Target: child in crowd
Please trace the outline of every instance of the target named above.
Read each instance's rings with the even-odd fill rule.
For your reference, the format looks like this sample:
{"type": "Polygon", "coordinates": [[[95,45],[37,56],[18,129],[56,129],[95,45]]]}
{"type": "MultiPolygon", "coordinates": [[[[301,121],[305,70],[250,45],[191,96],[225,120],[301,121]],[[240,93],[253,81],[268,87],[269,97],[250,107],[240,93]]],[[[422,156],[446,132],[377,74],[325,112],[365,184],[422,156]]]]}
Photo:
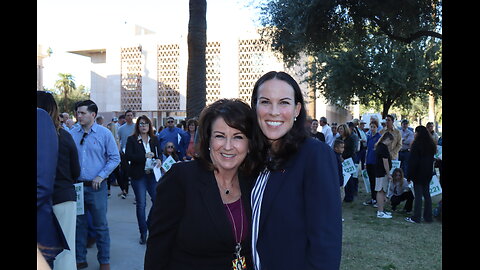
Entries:
{"type": "Polygon", "coordinates": [[[392,211],[396,211],[397,206],[403,201],[406,201],[404,208],[403,208],[406,213],[410,213],[412,211],[414,196],[412,191],[409,186],[408,180],[404,178],[404,174],[402,168],[395,168],[392,174],[392,182],[389,187],[387,197],[390,198],[391,203],[392,211]]]}
{"type": "Polygon", "coordinates": [[[379,140],[375,146],[376,160],[376,180],[375,191],[377,191],[377,218],[393,218],[390,212],[384,212],[384,206],[386,199],[386,191],[387,193],[389,182],[393,179],[389,172],[392,165],[391,160],[390,154],[388,148],[393,140],[393,136],[390,132],[386,132],[381,136],[379,140]]]}

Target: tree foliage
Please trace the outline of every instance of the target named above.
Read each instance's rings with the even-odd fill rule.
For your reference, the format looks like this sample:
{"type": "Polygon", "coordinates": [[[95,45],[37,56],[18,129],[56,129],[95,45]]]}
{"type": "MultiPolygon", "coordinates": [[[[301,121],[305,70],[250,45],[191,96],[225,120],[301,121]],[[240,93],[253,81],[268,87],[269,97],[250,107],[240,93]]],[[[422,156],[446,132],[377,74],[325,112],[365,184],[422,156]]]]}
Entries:
{"type": "Polygon", "coordinates": [[[441,95],[441,2],[433,0],[411,0],[405,1],[377,0],[274,0],[263,5],[261,21],[264,27],[261,33],[263,38],[271,42],[273,51],[278,53],[289,66],[304,61],[301,55],[307,55],[309,60],[306,66],[306,81],[315,89],[324,95],[328,101],[342,106],[357,102],[374,106],[382,106],[384,116],[392,105],[405,106],[415,97],[425,97],[429,94],[441,95]]]}

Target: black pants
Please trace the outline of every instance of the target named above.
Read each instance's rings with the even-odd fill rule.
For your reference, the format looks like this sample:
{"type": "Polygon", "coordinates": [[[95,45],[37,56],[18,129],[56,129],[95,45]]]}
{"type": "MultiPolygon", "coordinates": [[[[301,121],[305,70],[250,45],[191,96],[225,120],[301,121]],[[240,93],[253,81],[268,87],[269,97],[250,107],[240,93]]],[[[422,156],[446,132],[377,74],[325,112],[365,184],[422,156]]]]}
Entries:
{"type": "Polygon", "coordinates": [[[366,168],[370,183],[371,196],[372,200],[376,200],[376,197],[377,191],[375,191],[376,178],[375,173],[375,169],[376,165],[374,164],[366,164],[366,168]]]}
{"type": "Polygon", "coordinates": [[[129,172],[129,167],[130,167],[124,153],[120,152],[121,161],[120,164],[120,171],[118,176],[117,181],[121,190],[126,192],[127,193],[128,193],[129,185],[129,176],[128,178],[129,172]]]}
{"type": "Polygon", "coordinates": [[[353,201],[357,191],[358,191],[358,178],[350,177],[350,179],[346,185],[345,186],[345,194],[344,201],[347,202],[351,202],[353,201]]]}
{"type": "Polygon", "coordinates": [[[400,196],[397,196],[393,195],[390,200],[391,200],[392,211],[393,210],[395,210],[398,205],[403,201],[406,201],[404,208],[405,211],[408,212],[412,211],[412,209],[414,198],[413,193],[410,191],[402,193],[400,196]]]}
{"type": "Polygon", "coordinates": [[[419,183],[414,182],[414,192],[415,196],[414,203],[414,213],[411,219],[417,222],[421,222],[422,206],[422,201],[423,203],[423,217],[426,222],[433,222],[432,211],[432,202],[429,189],[429,183],[425,184],[419,183]],[[423,196],[423,200],[422,199],[423,196]]]}

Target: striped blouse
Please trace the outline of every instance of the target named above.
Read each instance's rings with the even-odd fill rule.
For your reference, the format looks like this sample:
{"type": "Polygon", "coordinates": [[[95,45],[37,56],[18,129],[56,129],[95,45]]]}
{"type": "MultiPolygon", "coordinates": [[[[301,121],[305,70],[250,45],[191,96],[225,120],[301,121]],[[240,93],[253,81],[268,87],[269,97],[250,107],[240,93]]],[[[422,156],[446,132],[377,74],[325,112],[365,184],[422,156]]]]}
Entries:
{"type": "Polygon", "coordinates": [[[270,171],[265,168],[260,174],[257,179],[251,195],[252,217],[253,224],[252,227],[252,250],[254,269],[259,270],[261,269],[260,264],[260,259],[258,253],[256,249],[256,245],[258,237],[259,222],[260,218],[262,200],[264,191],[270,175],[270,171]]]}

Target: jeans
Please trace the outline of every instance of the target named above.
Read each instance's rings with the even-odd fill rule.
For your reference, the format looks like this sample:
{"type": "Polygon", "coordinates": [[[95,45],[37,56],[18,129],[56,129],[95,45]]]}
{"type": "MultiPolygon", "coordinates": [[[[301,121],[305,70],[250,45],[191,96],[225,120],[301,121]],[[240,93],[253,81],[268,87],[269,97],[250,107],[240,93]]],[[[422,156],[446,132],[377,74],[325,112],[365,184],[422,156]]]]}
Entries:
{"type": "MultiPolygon", "coordinates": [[[[110,259],[110,241],[108,224],[107,219],[107,209],[108,203],[107,182],[103,180],[99,189],[95,190],[90,186],[84,186],[84,204],[85,210],[90,212],[92,219],[93,228],[97,235],[96,240],[97,250],[98,248],[97,258],[100,264],[108,264],[110,259]]],[[[77,263],[86,262],[87,247],[87,235],[88,231],[87,218],[86,214],[77,216],[76,233],[76,259],[77,263]]]]}
{"type": "Polygon", "coordinates": [[[424,221],[428,222],[432,222],[433,220],[432,206],[432,202],[430,194],[430,187],[429,183],[425,184],[418,183],[414,182],[414,193],[415,197],[414,202],[414,213],[411,219],[416,222],[420,222],[422,213],[422,203],[424,203],[423,215],[424,221]],[[422,199],[423,196],[423,201],[422,199]]]}
{"type": "Polygon", "coordinates": [[[141,178],[137,179],[132,179],[131,184],[135,195],[136,205],[136,213],[140,234],[145,235],[147,232],[148,226],[148,222],[150,219],[151,210],[156,196],[156,188],[157,182],[155,179],[154,173],[153,172],[149,174],[144,174],[141,178]],[[145,214],[146,210],[146,195],[147,191],[150,196],[152,203],[152,207],[151,207],[147,218],[145,214]]]}

